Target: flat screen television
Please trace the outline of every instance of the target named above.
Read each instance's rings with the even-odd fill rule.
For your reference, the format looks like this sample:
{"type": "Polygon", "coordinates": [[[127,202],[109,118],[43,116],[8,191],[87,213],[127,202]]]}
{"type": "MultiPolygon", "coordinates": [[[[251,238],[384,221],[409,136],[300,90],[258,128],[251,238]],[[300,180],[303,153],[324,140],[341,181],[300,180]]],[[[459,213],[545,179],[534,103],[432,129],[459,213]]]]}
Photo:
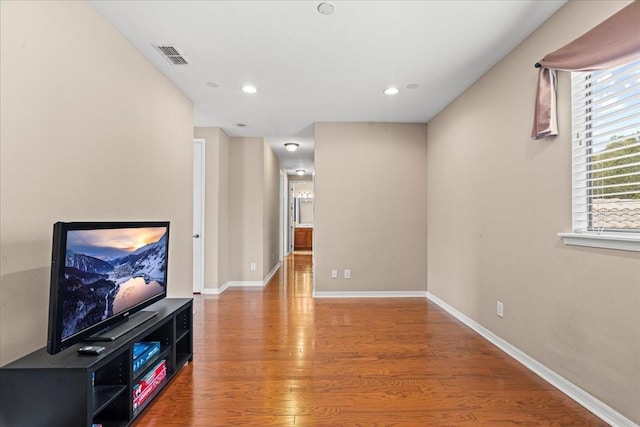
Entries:
{"type": "Polygon", "coordinates": [[[51,272],[47,353],[54,354],[80,341],[102,341],[113,340],[152,317],[156,313],[141,310],[166,297],[168,256],[169,222],[59,222],[54,224],[51,272]]]}

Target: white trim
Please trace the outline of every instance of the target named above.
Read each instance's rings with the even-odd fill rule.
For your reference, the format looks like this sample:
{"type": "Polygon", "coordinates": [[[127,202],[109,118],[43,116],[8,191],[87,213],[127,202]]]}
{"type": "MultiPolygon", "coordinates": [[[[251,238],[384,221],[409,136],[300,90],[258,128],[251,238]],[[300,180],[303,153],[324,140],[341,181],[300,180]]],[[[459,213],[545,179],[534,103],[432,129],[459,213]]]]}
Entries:
{"type": "Polygon", "coordinates": [[[225,291],[223,289],[221,292],[220,288],[207,288],[205,287],[201,293],[203,295],[218,295],[225,291]]]}
{"type": "Polygon", "coordinates": [[[476,332],[529,369],[604,421],[612,426],[629,427],[640,427],[632,421],[609,406],[548,368],[473,320],[428,291],[427,298],[476,332]]]}
{"type": "Polygon", "coordinates": [[[265,278],[263,281],[262,286],[266,286],[273,276],[277,271],[279,268],[281,264],[281,262],[278,262],[269,273],[265,278]]]}
{"type": "Polygon", "coordinates": [[[571,232],[569,233],[558,233],[565,245],[571,245],[612,249],[640,252],[640,234],[632,233],[623,233],[611,232],[605,233],[587,232],[581,233],[571,232]]]}
{"type": "Polygon", "coordinates": [[[219,294],[221,294],[227,290],[231,285],[231,282],[227,282],[220,286],[219,289],[219,294]]]}
{"type": "Polygon", "coordinates": [[[220,295],[224,292],[231,286],[230,283],[232,282],[226,282],[226,283],[217,288],[204,288],[202,294],[207,295],[220,295]]]}
{"type": "Polygon", "coordinates": [[[230,281],[225,284],[228,288],[233,287],[263,287],[264,283],[261,281],[230,281]]]}
{"type": "Polygon", "coordinates": [[[201,294],[210,295],[220,295],[228,289],[232,287],[245,288],[243,287],[250,288],[261,288],[265,286],[280,267],[281,263],[277,263],[271,271],[263,281],[229,281],[224,284],[218,288],[204,288],[201,294]]]}
{"type": "Polygon", "coordinates": [[[228,289],[233,287],[242,288],[261,288],[264,286],[262,282],[258,281],[229,281],[224,284],[218,288],[205,288],[201,294],[208,295],[220,295],[228,289]]]}
{"type": "Polygon", "coordinates": [[[313,298],[427,298],[427,291],[347,291],[313,291],[313,298]]]}

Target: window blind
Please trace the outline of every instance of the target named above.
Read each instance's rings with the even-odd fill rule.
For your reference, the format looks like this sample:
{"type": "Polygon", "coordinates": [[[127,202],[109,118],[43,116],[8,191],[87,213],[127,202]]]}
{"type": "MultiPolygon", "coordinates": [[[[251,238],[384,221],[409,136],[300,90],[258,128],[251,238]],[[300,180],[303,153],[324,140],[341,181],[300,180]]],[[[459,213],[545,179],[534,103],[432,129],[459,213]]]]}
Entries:
{"type": "Polygon", "coordinates": [[[573,227],[576,232],[594,231],[599,232],[613,231],[640,232],[640,60],[613,69],[572,73],[572,119],[573,227]]]}

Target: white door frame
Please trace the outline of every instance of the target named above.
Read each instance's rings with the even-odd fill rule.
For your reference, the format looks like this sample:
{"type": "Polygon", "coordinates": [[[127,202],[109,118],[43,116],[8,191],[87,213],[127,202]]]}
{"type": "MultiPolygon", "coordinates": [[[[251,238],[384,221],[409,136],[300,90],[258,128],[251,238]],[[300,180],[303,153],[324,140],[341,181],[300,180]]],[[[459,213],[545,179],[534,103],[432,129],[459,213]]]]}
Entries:
{"type": "Polygon", "coordinates": [[[193,144],[193,240],[193,293],[203,293],[204,289],[205,265],[205,164],[205,139],[194,139],[193,144]]]}
{"type": "Polygon", "coordinates": [[[288,240],[288,245],[289,253],[293,253],[294,249],[294,236],[295,220],[294,215],[295,209],[294,186],[294,182],[290,180],[288,187],[288,201],[287,205],[288,215],[288,225],[287,230],[289,239],[288,240]]]}
{"type": "Polygon", "coordinates": [[[287,210],[288,204],[288,178],[285,172],[281,168],[280,173],[280,181],[279,198],[280,202],[279,215],[280,230],[279,237],[280,261],[283,261],[285,256],[289,255],[287,240],[288,242],[288,229],[287,210]]]}

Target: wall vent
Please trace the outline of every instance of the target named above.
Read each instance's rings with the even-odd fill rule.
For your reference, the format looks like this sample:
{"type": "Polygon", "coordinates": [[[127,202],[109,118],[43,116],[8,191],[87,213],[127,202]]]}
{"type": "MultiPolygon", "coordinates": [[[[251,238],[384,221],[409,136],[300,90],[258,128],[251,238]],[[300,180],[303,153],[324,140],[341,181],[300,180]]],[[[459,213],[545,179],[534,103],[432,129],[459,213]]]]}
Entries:
{"type": "Polygon", "coordinates": [[[181,53],[179,49],[173,46],[167,45],[159,45],[154,47],[170,62],[175,65],[186,65],[189,63],[185,55],[181,53]]]}

